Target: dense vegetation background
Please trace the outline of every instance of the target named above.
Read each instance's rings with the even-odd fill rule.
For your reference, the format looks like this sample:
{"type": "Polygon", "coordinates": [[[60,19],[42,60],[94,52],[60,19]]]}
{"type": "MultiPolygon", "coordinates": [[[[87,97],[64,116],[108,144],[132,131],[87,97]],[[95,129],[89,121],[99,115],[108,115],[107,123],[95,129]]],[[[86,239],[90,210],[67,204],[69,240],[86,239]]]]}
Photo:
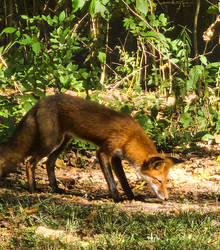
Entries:
{"type": "Polygon", "coordinates": [[[214,139],[214,135],[219,133],[220,125],[219,103],[220,93],[219,16],[220,2],[216,0],[199,0],[195,1],[183,0],[178,1],[140,0],[61,0],[53,1],[47,0],[35,1],[1,0],[0,5],[0,125],[1,142],[5,141],[13,130],[16,119],[20,118],[39,98],[49,93],[71,91],[75,92],[79,95],[104,103],[116,109],[130,113],[135,116],[146,130],[157,142],[158,147],[166,151],[172,148],[179,146],[186,148],[193,145],[198,141],[208,141],[214,139]],[[204,34],[212,23],[212,28],[204,34]]]}

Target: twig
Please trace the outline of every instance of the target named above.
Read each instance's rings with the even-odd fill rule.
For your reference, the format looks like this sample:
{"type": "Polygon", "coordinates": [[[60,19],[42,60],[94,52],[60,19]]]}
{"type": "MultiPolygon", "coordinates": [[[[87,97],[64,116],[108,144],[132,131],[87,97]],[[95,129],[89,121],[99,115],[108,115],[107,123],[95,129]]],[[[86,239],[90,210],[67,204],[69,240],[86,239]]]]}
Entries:
{"type": "Polygon", "coordinates": [[[203,55],[204,56],[208,55],[213,53],[214,49],[219,45],[217,43],[212,49],[211,51],[204,53],[200,55],[198,55],[193,58],[192,58],[190,62],[192,62],[196,60],[201,56],[203,55]]]}
{"type": "Polygon", "coordinates": [[[0,55],[0,59],[3,65],[7,68],[8,68],[8,66],[3,58],[1,54],[0,55]]]}
{"type": "Polygon", "coordinates": [[[110,29],[109,24],[109,20],[107,23],[106,41],[105,44],[105,54],[106,56],[102,66],[102,70],[100,80],[100,84],[103,85],[104,85],[105,78],[106,72],[106,60],[108,51],[109,35],[109,27],[110,29]]]}
{"type": "MultiPolygon", "coordinates": [[[[179,1],[165,2],[159,2],[158,0],[160,6],[161,5],[172,5],[183,4],[183,1],[179,1]]],[[[189,5],[194,4],[193,0],[192,2],[184,2],[184,5],[189,5]]]]}
{"type": "MultiPolygon", "coordinates": [[[[74,25],[73,30],[72,29],[73,34],[76,32],[79,26],[89,14],[88,13],[82,17],[78,22],[78,23],[74,25]]],[[[72,37],[71,36],[71,38],[72,38],[72,37]]]]}
{"type": "Polygon", "coordinates": [[[21,95],[23,95],[23,93],[20,89],[19,86],[16,81],[13,75],[11,78],[12,82],[13,80],[14,88],[19,92],[20,92],[21,95]]]}
{"type": "Polygon", "coordinates": [[[43,10],[44,12],[47,8],[49,3],[49,0],[47,0],[47,1],[44,6],[43,10]]]}
{"type": "MultiPolygon", "coordinates": [[[[150,42],[148,41],[149,44],[153,47],[154,47],[154,49],[158,51],[158,53],[165,57],[166,55],[162,52],[154,45],[150,42]]],[[[168,62],[173,65],[180,70],[180,71],[184,73],[185,72],[181,69],[180,69],[178,65],[173,62],[168,58],[167,57],[168,62]]],[[[167,55],[168,57],[170,56],[168,55],[167,55]]]]}
{"type": "Polygon", "coordinates": [[[117,76],[119,76],[119,74],[107,64],[105,65],[117,76]]]}
{"type": "Polygon", "coordinates": [[[156,56],[152,53],[147,50],[144,43],[142,41],[141,45],[142,44],[143,53],[144,52],[150,55],[151,57],[156,58],[156,56]]]}
{"type": "Polygon", "coordinates": [[[194,49],[194,53],[196,57],[198,54],[198,50],[197,35],[197,30],[198,18],[200,7],[201,0],[197,0],[196,11],[195,10],[194,24],[193,31],[194,49]]]}
{"type": "MultiPolygon", "coordinates": [[[[138,69],[134,71],[128,75],[127,75],[123,78],[120,80],[112,84],[111,85],[111,86],[108,86],[105,88],[110,89],[114,89],[118,87],[119,85],[120,87],[120,84],[126,80],[130,80],[128,79],[130,78],[137,73],[140,69],[138,69]],[[112,87],[112,85],[113,85],[115,86],[112,87]]],[[[141,68],[142,69],[146,68],[149,66],[147,65],[146,65],[141,68]]]]}
{"type": "Polygon", "coordinates": [[[211,2],[207,0],[205,0],[206,2],[215,7],[217,7],[217,5],[212,3],[213,2],[211,2]]]}

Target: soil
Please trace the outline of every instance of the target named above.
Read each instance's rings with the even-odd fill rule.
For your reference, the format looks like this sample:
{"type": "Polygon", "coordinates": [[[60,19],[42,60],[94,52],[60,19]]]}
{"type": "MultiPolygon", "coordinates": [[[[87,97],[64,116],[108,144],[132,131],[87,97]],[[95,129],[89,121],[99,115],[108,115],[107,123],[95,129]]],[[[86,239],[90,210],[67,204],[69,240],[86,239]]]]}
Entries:
{"type": "MultiPolygon", "coordinates": [[[[132,201],[127,201],[118,183],[118,188],[124,199],[125,200],[115,205],[121,209],[130,212],[145,212],[152,213],[160,211],[161,212],[178,213],[181,211],[187,211],[191,210],[201,212],[209,212],[220,213],[220,163],[219,158],[220,152],[219,144],[213,145],[204,145],[195,153],[191,153],[184,156],[179,156],[186,161],[170,170],[168,188],[170,197],[168,201],[162,201],[158,200],[145,183],[137,178],[134,168],[126,162],[123,163],[127,177],[135,195],[137,198],[132,201]]],[[[68,194],[50,194],[61,201],[73,204],[94,206],[92,205],[104,205],[113,200],[109,196],[106,182],[93,152],[87,152],[75,153],[71,151],[66,153],[63,159],[57,161],[56,175],[59,183],[59,187],[65,190],[68,194]]],[[[47,196],[50,191],[45,164],[41,163],[38,167],[36,173],[36,180],[39,191],[31,195],[27,190],[25,169],[24,166],[15,173],[11,173],[6,179],[0,181],[0,193],[15,189],[19,191],[19,195],[30,196],[32,197],[47,196]]]]}

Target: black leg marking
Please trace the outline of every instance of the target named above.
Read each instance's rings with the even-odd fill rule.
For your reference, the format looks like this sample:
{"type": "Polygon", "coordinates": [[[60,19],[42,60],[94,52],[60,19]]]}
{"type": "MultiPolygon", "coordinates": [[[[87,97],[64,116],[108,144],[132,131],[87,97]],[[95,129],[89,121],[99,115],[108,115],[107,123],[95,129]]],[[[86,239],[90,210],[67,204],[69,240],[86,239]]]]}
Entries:
{"type": "Polygon", "coordinates": [[[97,151],[97,157],[99,160],[101,168],[105,178],[108,185],[109,191],[112,196],[112,197],[115,202],[119,202],[121,199],[120,195],[117,189],[116,185],[111,168],[111,163],[110,165],[109,157],[104,153],[100,151],[97,151]]]}
{"type": "Polygon", "coordinates": [[[121,159],[117,157],[112,157],[112,167],[122,187],[129,200],[130,200],[134,199],[134,195],[130,187],[124,172],[123,167],[121,163],[121,159]]]}

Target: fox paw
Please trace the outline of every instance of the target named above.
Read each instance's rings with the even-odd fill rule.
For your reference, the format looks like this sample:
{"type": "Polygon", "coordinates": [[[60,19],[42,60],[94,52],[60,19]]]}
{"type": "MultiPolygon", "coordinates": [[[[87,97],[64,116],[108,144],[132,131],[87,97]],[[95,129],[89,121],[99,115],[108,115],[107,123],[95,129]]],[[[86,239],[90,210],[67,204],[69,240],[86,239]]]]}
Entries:
{"type": "Polygon", "coordinates": [[[52,192],[54,193],[63,194],[68,194],[66,193],[68,192],[63,189],[56,187],[57,188],[52,188],[52,192]]]}

